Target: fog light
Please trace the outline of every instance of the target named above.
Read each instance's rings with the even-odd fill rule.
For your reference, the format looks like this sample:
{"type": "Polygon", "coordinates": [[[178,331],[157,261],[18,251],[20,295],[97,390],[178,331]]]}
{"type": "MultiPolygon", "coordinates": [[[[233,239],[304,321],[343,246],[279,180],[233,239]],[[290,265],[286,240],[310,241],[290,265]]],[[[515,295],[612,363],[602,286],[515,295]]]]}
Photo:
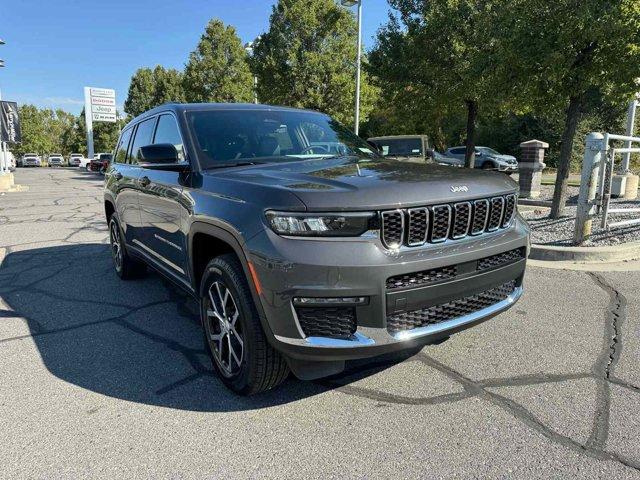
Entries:
{"type": "Polygon", "coordinates": [[[293,300],[293,304],[297,306],[343,306],[364,305],[368,304],[369,297],[295,297],[293,300]]]}

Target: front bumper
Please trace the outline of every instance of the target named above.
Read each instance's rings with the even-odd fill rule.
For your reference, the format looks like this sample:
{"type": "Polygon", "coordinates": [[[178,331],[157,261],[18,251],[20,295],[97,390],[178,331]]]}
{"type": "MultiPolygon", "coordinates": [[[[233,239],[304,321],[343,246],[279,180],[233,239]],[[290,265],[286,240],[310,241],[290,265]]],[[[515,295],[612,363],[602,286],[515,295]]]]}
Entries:
{"type": "Polygon", "coordinates": [[[308,361],[348,360],[369,357],[439,341],[454,333],[477,324],[507,309],[521,297],[526,259],[522,259],[484,272],[471,271],[449,280],[396,292],[388,289],[387,281],[390,277],[453,265],[471,265],[481,259],[512,250],[528,248],[528,227],[519,218],[506,230],[416,248],[404,247],[395,252],[385,249],[377,238],[339,239],[297,239],[283,238],[268,230],[259,233],[245,245],[255,269],[262,291],[260,302],[274,347],[290,358],[308,361]],[[368,297],[368,304],[356,307],[357,330],[348,338],[305,336],[292,301],[294,297],[368,297]],[[394,332],[387,329],[387,320],[392,315],[440,305],[513,281],[514,288],[508,297],[478,310],[450,318],[432,325],[394,332]]]}
{"type": "Polygon", "coordinates": [[[516,173],[518,170],[518,165],[516,164],[504,164],[500,163],[499,165],[498,163],[498,170],[502,172],[511,173],[516,173]]]}

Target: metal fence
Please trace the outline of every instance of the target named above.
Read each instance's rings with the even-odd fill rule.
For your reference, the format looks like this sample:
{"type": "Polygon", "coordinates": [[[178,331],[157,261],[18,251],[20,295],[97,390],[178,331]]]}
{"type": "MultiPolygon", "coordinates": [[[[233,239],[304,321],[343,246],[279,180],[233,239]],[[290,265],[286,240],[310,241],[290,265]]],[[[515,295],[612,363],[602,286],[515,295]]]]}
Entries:
{"type": "Polygon", "coordinates": [[[640,153],[640,137],[634,137],[625,135],[591,133],[587,137],[582,169],[581,182],[574,236],[574,243],[578,245],[588,239],[591,234],[593,219],[596,214],[601,214],[601,228],[609,229],[640,224],[640,217],[610,222],[609,215],[627,214],[640,213],[640,208],[610,208],[612,186],[615,169],[616,156],[622,154],[640,153]],[[611,144],[617,141],[625,141],[625,147],[612,147],[611,144]]]}

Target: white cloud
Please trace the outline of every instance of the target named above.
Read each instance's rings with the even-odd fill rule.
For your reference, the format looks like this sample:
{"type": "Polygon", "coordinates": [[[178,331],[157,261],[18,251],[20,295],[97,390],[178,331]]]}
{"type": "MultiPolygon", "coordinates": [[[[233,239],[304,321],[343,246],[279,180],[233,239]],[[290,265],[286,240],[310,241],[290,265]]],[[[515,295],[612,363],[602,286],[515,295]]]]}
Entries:
{"type": "Polygon", "coordinates": [[[84,105],[84,100],[67,97],[47,97],[43,99],[46,102],[58,105],[84,105]]]}

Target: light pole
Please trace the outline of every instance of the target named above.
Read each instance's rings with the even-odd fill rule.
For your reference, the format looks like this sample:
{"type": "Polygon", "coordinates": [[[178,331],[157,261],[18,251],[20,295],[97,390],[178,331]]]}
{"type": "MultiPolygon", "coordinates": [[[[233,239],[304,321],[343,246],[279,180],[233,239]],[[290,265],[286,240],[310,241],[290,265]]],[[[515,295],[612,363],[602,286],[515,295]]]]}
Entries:
{"type": "Polygon", "coordinates": [[[357,38],[356,74],[355,122],[354,123],[354,132],[357,136],[359,132],[360,88],[361,66],[362,34],[362,0],[341,0],[341,4],[346,7],[352,7],[357,5],[357,27],[358,31],[357,38]]]}
{"type": "MultiPolygon", "coordinates": [[[[258,104],[257,87],[257,81],[258,83],[257,75],[254,74],[253,79],[254,104],[258,104]]],[[[255,42],[248,42],[244,47],[246,52],[249,57],[253,57],[254,45],[255,42]]]]}

